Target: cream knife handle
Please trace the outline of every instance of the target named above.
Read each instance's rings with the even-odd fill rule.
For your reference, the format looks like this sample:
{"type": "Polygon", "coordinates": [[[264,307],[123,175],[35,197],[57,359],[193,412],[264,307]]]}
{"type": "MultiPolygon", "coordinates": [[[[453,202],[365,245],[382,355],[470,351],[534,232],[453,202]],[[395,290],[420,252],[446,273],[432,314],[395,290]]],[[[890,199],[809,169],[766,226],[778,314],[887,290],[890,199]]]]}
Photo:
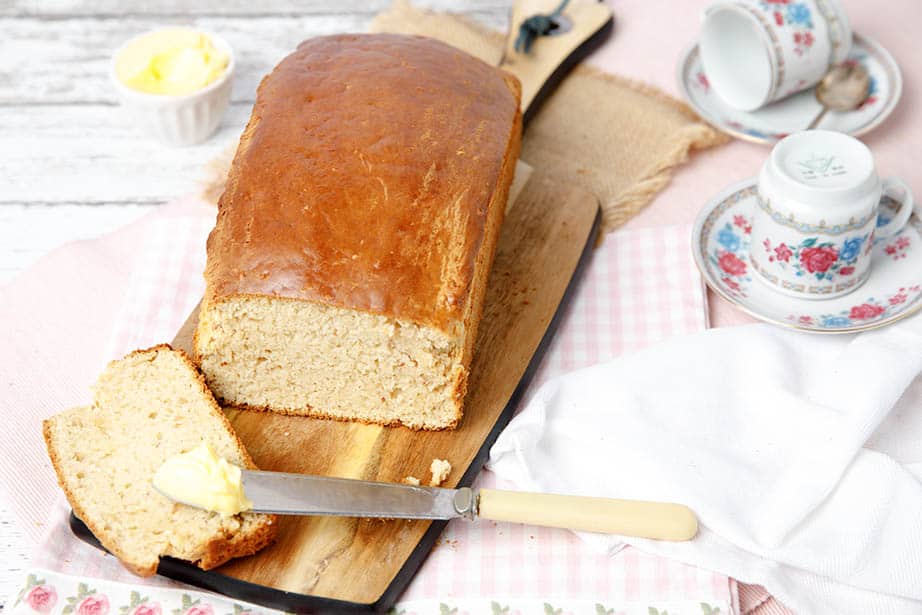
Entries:
{"type": "Polygon", "coordinates": [[[481,489],[479,493],[478,516],[486,519],[594,532],[616,534],[662,540],[679,541],[689,540],[696,535],[698,526],[694,513],[682,504],[623,500],[602,498],[481,489]]]}

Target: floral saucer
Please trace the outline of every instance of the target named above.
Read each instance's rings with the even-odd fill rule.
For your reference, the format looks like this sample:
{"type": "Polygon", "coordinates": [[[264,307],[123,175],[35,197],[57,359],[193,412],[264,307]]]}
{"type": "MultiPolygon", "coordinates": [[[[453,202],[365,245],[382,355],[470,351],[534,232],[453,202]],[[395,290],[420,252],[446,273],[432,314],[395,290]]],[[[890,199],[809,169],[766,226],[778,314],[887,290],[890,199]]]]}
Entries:
{"type": "MultiPolygon", "coordinates": [[[[692,243],[695,261],[706,283],[718,294],[752,316],[765,321],[806,331],[822,333],[851,333],[884,326],[917,312],[922,306],[922,222],[915,212],[900,234],[874,242],[870,278],[855,290],[843,296],[830,299],[808,299],[787,296],[774,290],[766,283],[756,278],[749,260],[751,224],[757,204],[757,178],[752,177],[731,186],[706,204],[700,213],[693,228],[692,243]]],[[[888,222],[898,205],[887,196],[882,198],[878,226],[888,222]]]]}
{"type": "MultiPolygon", "coordinates": [[[[698,46],[696,42],[684,52],[678,66],[678,82],[680,90],[698,114],[717,129],[744,140],[770,145],[793,132],[805,129],[821,109],[812,88],[752,112],[742,111],[729,106],[713,91],[702,68],[698,46]]],[[[861,63],[868,69],[871,79],[870,96],[857,110],[850,112],[829,112],[817,127],[858,136],[875,128],[891,114],[902,94],[902,79],[899,67],[890,53],[874,40],[855,34],[848,61],[861,63]]]]}

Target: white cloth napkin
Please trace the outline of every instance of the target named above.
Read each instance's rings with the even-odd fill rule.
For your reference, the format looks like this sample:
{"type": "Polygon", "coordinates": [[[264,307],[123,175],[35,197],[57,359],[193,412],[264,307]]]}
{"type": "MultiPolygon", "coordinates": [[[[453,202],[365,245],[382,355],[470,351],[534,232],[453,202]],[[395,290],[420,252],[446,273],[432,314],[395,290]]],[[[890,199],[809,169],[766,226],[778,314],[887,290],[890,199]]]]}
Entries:
{"type": "MultiPolygon", "coordinates": [[[[858,336],[814,336],[761,325],[714,330],[674,340],[548,381],[501,435],[492,450],[489,468],[521,489],[682,502],[696,510],[702,527],[697,539],[683,544],[629,539],[630,544],[762,585],[798,613],[880,614],[922,613],[922,426],[919,382],[896,404],[922,368],[922,317],[858,336]]],[[[587,534],[583,538],[613,552],[622,546],[624,538],[587,534]]]]}

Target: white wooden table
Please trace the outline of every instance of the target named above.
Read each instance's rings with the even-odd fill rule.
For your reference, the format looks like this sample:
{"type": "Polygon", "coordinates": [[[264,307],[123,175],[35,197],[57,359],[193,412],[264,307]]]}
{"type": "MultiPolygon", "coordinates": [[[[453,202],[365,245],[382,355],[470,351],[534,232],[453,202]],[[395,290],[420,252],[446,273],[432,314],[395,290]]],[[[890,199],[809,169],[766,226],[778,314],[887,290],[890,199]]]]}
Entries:
{"type": "MultiPolygon", "coordinates": [[[[1,0],[0,5],[0,286],[50,250],[69,241],[98,236],[128,223],[157,206],[196,189],[206,163],[235,143],[249,114],[259,79],[302,40],[316,35],[365,30],[374,14],[388,6],[391,0],[200,0],[191,3],[176,0],[1,0]],[[238,65],[231,107],[219,132],[203,145],[171,150],[138,134],[121,114],[107,76],[112,52],[131,35],[168,24],[192,25],[220,33],[234,49],[238,65]]],[[[0,606],[20,580],[29,560],[29,548],[8,509],[6,495],[0,492],[0,606]]],[[[510,0],[416,0],[417,4],[465,13],[497,29],[505,30],[510,0]]]]}

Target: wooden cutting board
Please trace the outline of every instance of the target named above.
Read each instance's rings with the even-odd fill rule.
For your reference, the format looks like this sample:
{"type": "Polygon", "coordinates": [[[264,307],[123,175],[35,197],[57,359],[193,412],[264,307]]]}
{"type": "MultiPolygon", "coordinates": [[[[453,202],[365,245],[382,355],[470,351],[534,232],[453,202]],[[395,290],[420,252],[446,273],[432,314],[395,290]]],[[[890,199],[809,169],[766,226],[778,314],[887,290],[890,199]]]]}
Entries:
{"type": "MultiPolygon", "coordinates": [[[[449,459],[453,470],[443,486],[470,485],[486,460],[491,445],[510,418],[553,333],[567,295],[577,284],[580,270],[589,260],[600,220],[598,199],[581,187],[563,184],[534,172],[506,214],[488,286],[463,420],[455,431],[430,432],[231,409],[225,411],[260,469],[393,482],[411,475],[427,481],[433,458],[449,459]]],[[[280,517],[278,542],[256,555],[231,562],[214,571],[204,572],[184,562],[163,558],[158,573],[244,600],[290,611],[386,610],[397,599],[433,546],[446,522],[362,519],[333,517],[280,517]]],[[[189,352],[198,312],[192,314],[172,343],[189,352]]],[[[93,536],[74,519],[75,532],[88,540],[93,536]]]]}
{"type": "MultiPolygon", "coordinates": [[[[581,261],[591,247],[599,210],[597,198],[580,187],[563,185],[533,174],[506,216],[489,282],[463,420],[456,430],[431,432],[229,409],[227,415],[260,469],[401,483],[406,475],[428,480],[430,462],[435,458],[450,460],[453,470],[443,486],[469,485],[485,460],[490,446],[509,418],[538,361],[528,369],[554,317],[581,261]]],[[[429,551],[443,523],[424,540],[433,522],[325,517],[281,517],[277,544],[256,555],[229,563],[218,570],[221,575],[294,594],[317,596],[385,608],[399,593],[388,590],[402,571],[406,579],[396,590],[401,591],[429,551]]],[[[173,342],[188,352],[197,314],[192,315],[173,342]]],[[[310,601],[278,602],[285,609],[309,605],[310,601]]]]}

